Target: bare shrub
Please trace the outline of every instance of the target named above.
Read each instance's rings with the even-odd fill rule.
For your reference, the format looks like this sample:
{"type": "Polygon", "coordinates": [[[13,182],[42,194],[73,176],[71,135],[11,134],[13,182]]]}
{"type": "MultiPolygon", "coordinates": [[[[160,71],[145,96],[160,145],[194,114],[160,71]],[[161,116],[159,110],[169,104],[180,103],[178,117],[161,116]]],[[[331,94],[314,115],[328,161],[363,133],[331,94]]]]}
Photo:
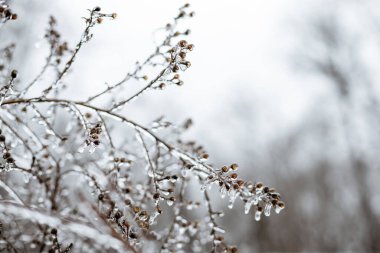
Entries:
{"type": "MultiPolygon", "coordinates": [[[[94,27],[116,17],[116,13],[104,14],[99,6],[91,9],[85,19],[85,28],[77,44],[73,47],[63,40],[54,17],[50,17],[45,36],[49,50],[45,65],[32,81],[26,82],[19,80],[17,71],[9,68],[15,44],[4,47],[0,52],[1,80],[0,100],[1,108],[0,119],[1,123],[0,146],[2,150],[0,190],[1,251],[16,252],[181,252],[237,252],[237,247],[228,245],[223,238],[224,231],[217,223],[223,212],[214,210],[209,192],[214,184],[222,196],[228,196],[230,209],[238,198],[245,202],[245,213],[249,213],[252,205],[256,220],[260,220],[262,214],[269,216],[272,208],[278,213],[285,206],[275,188],[270,188],[259,182],[252,182],[241,179],[236,172],[239,167],[235,163],[218,169],[206,162],[209,156],[202,146],[193,141],[182,140],[180,135],[191,126],[192,121],[188,120],[181,124],[173,124],[160,117],[146,127],[123,115],[120,111],[138,98],[154,90],[161,90],[170,85],[183,85],[179,72],[189,69],[188,55],[195,47],[184,39],[189,34],[189,30],[177,31],[177,23],[194,15],[187,4],[180,8],[177,16],[164,27],[166,36],[151,55],[141,62],[120,81],[81,101],[72,101],[61,94],[69,84],[64,79],[74,66],[81,48],[92,39],[94,27]],[[130,96],[121,93],[121,88],[131,81],[139,82],[140,88],[130,96]],[[109,102],[100,107],[95,102],[100,99],[109,102]],[[191,200],[194,195],[200,195],[204,201],[191,200]],[[146,72],[155,73],[153,78],[147,77],[146,72]],[[194,187],[200,191],[190,192],[194,187]]],[[[3,1],[0,16],[2,23],[16,19],[15,15],[3,1]]]]}

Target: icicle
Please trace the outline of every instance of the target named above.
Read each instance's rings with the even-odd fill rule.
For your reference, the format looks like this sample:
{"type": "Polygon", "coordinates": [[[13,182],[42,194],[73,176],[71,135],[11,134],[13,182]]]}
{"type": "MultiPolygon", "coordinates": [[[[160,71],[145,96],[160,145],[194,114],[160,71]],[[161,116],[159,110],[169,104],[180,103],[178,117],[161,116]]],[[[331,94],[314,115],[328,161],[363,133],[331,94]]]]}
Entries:
{"type": "Polygon", "coordinates": [[[24,181],[26,184],[29,183],[30,179],[32,175],[30,173],[26,172],[22,173],[24,174],[24,181]]]}
{"type": "Polygon", "coordinates": [[[246,202],[245,205],[245,209],[244,207],[245,211],[244,209],[245,214],[248,214],[252,205],[252,201],[250,200],[246,202]]]}
{"type": "Polygon", "coordinates": [[[221,187],[220,192],[221,193],[221,197],[222,199],[225,198],[225,197],[227,193],[227,189],[225,187],[221,187]]]}
{"type": "Polygon", "coordinates": [[[219,227],[215,226],[214,228],[213,226],[213,229],[215,232],[222,233],[222,234],[225,233],[225,230],[219,227]]]}
{"type": "Polygon", "coordinates": [[[78,152],[81,153],[83,153],[85,149],[87,146],[84,142],[84,144],[78,148],[78,152]]]}
{"type": "Polygon", "coordinates": [[[252,201],[254,205],[257,205],[259,201],[260,197],[259,199],[258,195],[254,195],[253,200],[252,201]]]}
{"type": "Polygon", "coordinates": [[[264,210],[264,215],[266,216],[270,216],[270,213],[272,205],[270,204],[266,204],[264,210]]]}
{"type": "Polygon", "coordinates": [[[231,192],[230,190],[229,197],[229,201],[228,208],[232,209],[235,201],[237,197],[240,194],[237,191],[233,190],[231,192]]]}
{"type": "Polygon", "coordinates": [[[187,169],[183,169],[182,168],[181,173],[183,177],[187,177],[188,174],[187,169]]]}
{"type": "Polygon", "coordinates": [[[260,221],[262,212],[258,210],[257,210],[255,214],[255,219],[256,221],[260,221]]]}
{"type": "Polygon", "coordinates": [[[154,224],[154,223],[156,219],[159,215],[160,213],[157,211],[156,210],[153,214],[153,216],[152,214],[149,220],[149,224],[151,225],[154,224]]]}
{"type": "Polygon", "coordinates": [[[281,212],[283,208],[277,205],[275,207],[275,212],[278,214],[281,212]]]}
{"type": "Polygon", "coordinates": [[[93,143],[92,142],[89,146],[89,153],[94,153],[96,149],[96,145],[93,143]]]}
{"type": "Polygon", "coordinates": [[[200,189],[202,193],[203,192],[205,191],[207,186],[207,182],[206,182],[202,184],[200,189]]]}
{"type": "Polygon", "coordinates": [[[174,203],[174,201],[170,199],[166,199],[168,200],[166,202],[168,206],[172,206],[174,203]]]}

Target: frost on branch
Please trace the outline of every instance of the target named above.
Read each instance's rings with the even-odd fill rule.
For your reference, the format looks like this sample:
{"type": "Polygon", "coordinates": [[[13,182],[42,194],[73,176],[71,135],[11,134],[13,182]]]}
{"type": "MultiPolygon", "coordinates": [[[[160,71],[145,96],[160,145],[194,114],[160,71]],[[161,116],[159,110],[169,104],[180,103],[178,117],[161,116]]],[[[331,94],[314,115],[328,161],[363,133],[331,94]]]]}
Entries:
{"type": "Polygon", "coordinates": [[[193,123],[190,119],[181,124],[174,124],[161,117],[144,126],[118,112],[149,91],[161,90],[168,86],[179,86],[184,84],[179,75],[190,67],[188,56],[195,47],[184,39],[191,31],[178,29],[178,23],[194,15],[187,4],[180,8],[178,15],[163,28],[165,35],[152,54],[139,63],[118,82],[79,101],[63,98],[62,91],[71,84],[65,82],[65,76],[74,69],[76,57],[81,48],[92,39],[94,27],[105,23],[105,19],[115,19],[117,14],[102,14],[100,6],[89,10],[89,16],[84,19],[84,30],[75,47],[71,48],[57,29],[57,22],[54,17],[50,17],[45,37],[49,51],[45,64],[30,82],[19,80],[17,71],[8,67],[15,45],[5,47],[1,52],[1,70],[0,149],[2,153],[0,171],[0,195],[1,249],[32,252],[197,252],[237,252],[237,247],[229,245],[224,238],[227,228],[222,228],[218,223],[224,211],[214,209],[209,191],[219,191],[221,196],[227,198],[226,206],[232,209],[236,199],[243,201],[245,208],[241,211],[254,216],[257,221],[273,212],[279,213],[285,206],[276,190],[258,182],[250,182],[238,177],[238,164],[216,168],[207,162],[209,154],[194,141],[184,141],[181,136],[193,123]],[[142,84],[136,92],[128,96],[121,90],[130,80],[142,84]],[[113,101],[107,106],[99,106],[96,101],[101,98],[113,101]],[[195,184],[199,191],[194,192],[189,189],[195,184]],[[197,211],[201,216],[188,215],[197,211]],[[36,96],[29,96],[31,90],[36,96]]]}

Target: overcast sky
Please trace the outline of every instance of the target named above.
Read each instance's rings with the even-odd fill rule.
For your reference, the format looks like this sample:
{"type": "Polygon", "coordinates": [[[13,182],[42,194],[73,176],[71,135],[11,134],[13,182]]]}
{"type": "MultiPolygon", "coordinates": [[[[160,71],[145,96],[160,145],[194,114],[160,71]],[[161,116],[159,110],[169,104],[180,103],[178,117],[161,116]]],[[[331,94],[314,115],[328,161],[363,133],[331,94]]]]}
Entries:
{"type": "MultiPolygon", "coordinates": [[[[215,146],[224,137],[233,140],[241,128],[252,127],[252,134],[259,136],[255,141],[262,142],[278,133],[280,129],[286,129],[297,123],[314,103],[326,94],[326,88],[296,69],[293,63],[297,61],[294,55],[298,47],[306,47],[302,43],[302,23],[308,21],[304,18],[315,8],[321,7],[326,1],[296,0],[280,1],[276,0],[206,1],[197,0],[190,2],[196,15],[194,19],[187,21],[185,27],[191,28],[192,33],[188,40],[195,45],[195,51],[188,56],[193,66],[183,74],[185,85],[181,87],[171,87],[163,92],[153,92],[130,107],[128,113],[144,121],[151,120],[165,113],[171,121],[179,121],[191,116],[196,123],[193,131],[206,146],[215,146]]],[[[38,10],[39,14],[34,18],[35,26],[32,38],[36,43],[33,52],[36,56],[25,60],[32,66],[27,72],[37,71],[47,53],[46,47],[40,46],[43,42],[43,34],[49,14],[56,16],[62,34],[72,46],[78,40],[84,25],[80,18],[87,14],[86,9],[101,5],[103,12],[117,12],[118,16],[116,20],[108,21],[94,29],[94,39],[83,48],[67,81],[77,89],[74,97],[90,90],[92,94],[106,82],[111,83],[120,80],[136,61],[143,59],[154,50],[153,31],[164,25],[177,13],[177,9],[185,2],[170,0],[165,1],[91,0],[72,1],[70,5],[67,0],[43,1],[26,1],[28,8],[38,10]]]]}

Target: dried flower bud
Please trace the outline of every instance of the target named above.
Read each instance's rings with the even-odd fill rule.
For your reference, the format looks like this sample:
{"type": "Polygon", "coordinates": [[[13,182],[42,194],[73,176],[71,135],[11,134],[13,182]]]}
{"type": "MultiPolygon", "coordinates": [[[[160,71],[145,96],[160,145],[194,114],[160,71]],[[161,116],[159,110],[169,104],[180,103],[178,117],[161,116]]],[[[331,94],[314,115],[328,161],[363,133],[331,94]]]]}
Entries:
{"type": "Polygon", "coordinates": [[[182,59],[185,59],[186,57],[186,53],[184,52],[180,52],[179,55],[182,59]]]}
{"type": "Polygon", "coordinates": [[[201,155],[202,159],[208,159],[209,157],[210,156],[206,153],[205,153],[201,155]]]}
{"type": "Polygon", "coordinates": [[[165,87],[165,83],[160,83],[159,86],[160,89],[163,89],[165,87]]]}
{"type": "Polygon", "coordinates": [[[179,66],[178,65],[174,65],[172,68],[173,73],[174,72],[178,72],[179,68],[179,66]]]}
{"type": "Polygon", "coordinates": [[[189,44],[187,47],[188,50],[191,51],[194,49],[194,45],[193,44],[189,44]]]}
{"type": "Polygon", "coordinates": [[[134,206],[132,209],[134,213],[137,213],[141,211],[141,208],[137,206],[134,206]]]}
{"type": "Polygon", "coordinates": [[[119,220],[122,216],[122,215],[121,211],[117,211],[114,216],[116,220],[119,220]]]}
{"type": "Polygon", "coordinates": [[[7,153],[4,153],[3,158],[6,159],[12,156],[11,155],[9,152],[5,152],[7,153]]]}
{"type": "Polygon", "coordinates": [[[240,179],[239,180],[238,179],[236,183],[240,186],[243,186],[244,185],[244,181],[240,179]]]}
{"type": "Polygon", "coordinates": [[[238,251],[238,250],[237,246],[231,246],[230,248],[230,252],[233,253],[237,253],[238,251]]]}
{"type": "Polygon", "coordinates": [[[285,208],[285,203],[281,201],[280,201],[276,204],[281,208],[285,208]]]}
{"type": "Polygon", "coordinates": [[[183,40],[179,41],[178,45],[183,48],[186,47],[187,43],[187,41],[186,40],[183,40]]]}
{"type": "Polygon", "coordinates": [[[232,170],[237,170],[238,169],[238,165],[235,163],[233,164],[231,164],[230,167],[232,170]]]}
{"type": "Polygon", "coordinates": [[[52,228],[50,232],[52,233],[50,234],[57,235],[57,229],[56,228],[52,228]]]}
{"type": "Polygon", "coordinates": [[[17,77],[18,71],[16,70],[12,70],[11,74],[11,78],[14,79],[17,77]]]}
{"type": "Polygon", "coordinates": [[[229,176],[233,179],[236,179],[238,175],[236,174],[238,173],[233,173],[229,176]]]}
{"type": "Polygon", "coordinates": [[[261,189],[263,187],[263,183],[259,182],[257,183],[256,183],[255,187],[259,189],[261,189]]]}

